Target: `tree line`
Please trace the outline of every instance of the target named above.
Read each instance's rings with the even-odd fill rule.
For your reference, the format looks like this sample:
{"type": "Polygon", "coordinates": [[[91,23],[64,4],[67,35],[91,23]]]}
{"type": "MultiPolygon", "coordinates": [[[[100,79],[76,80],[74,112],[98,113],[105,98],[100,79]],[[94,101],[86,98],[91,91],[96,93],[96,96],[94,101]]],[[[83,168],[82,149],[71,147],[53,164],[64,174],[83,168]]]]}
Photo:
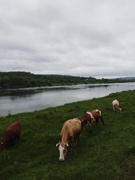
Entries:
{"type": "Polygon", "coordinates": [[[117,79],[107,79],[103,78],[101,79],[97,79],[93,77],[82,77],[78,76],[60,75],[36,75],[29,72],[0,72],[0,88],[14,88],[33,87],[50,86],[67,85],[86,84],[103,83],[107,83],[124,82],[135,81],[135,79],[117,79]]]}

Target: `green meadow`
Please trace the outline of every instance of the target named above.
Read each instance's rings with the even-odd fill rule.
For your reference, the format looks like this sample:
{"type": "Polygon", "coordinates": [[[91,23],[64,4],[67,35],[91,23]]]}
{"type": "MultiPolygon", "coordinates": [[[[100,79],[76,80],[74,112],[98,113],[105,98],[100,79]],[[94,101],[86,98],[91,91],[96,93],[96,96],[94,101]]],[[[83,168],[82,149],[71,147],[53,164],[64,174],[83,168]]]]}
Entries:
{"type": "Polygon", "coordinates": [[[1,140],[5,130],[8,125],[15,121],[20,121],[22,125],[22,133],[19,142],[14,146],[6,150],[0,151],[0,179],[3,180],[74,180],[128,180],[135,180],[135,90],[130,91],[125,91],[118,93],[113,93],[105,97],[82,101],[68,104],[39,111],[35,111],[30,113],[24,113],[13,115],[9,115],[6,117],[0,117],[0,136],[1,140]],[[81,131],[79,144],[72,151],[68,146],[68,151],[66,159],[63,163],[58,160],[59,154],[56,144],[60,139],[60,133],[63,123],[67,120],[76,117],[80,119],[84,116],[85,112],[94,109],[98,109],[102,110],[102,114],[105,122],[105,127],[100,122],[97,126],[93,123],[91,127],[87,127],[81,131]],[[121,113],[114,113],[112,107],[112,100],[115,99],[119,100],[120,106],[124,111],[121,113]]]}

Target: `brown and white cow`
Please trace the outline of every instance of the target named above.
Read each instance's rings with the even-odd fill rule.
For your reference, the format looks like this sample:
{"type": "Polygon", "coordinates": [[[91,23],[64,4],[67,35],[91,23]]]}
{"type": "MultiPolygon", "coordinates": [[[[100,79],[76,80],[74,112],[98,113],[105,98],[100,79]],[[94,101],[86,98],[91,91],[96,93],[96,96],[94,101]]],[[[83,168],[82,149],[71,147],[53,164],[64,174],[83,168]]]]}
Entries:
{"type": "Polygon", "coordinates": [[[59,146],[59,159],[60,161],[64,161],[67,153],[67,148],[69,145],[74,147],[76,146],[79,140],[79,136],[81,131],[81,121],[77,118],[72,118],[74,119],[70,119],[66,121],[65,122],[63,125],[60,135],[61,136],[61,140],[55,145],[58,146],[59,146]]]}
{"type": "Polygon", "coordinates": [[[119,101],[115,99],[115,100],[112,101],[113,108],[114,112],[122,112],[122,110],[119,106],[119,101]]]}
{"type": "Polygon", "coordinates": [[[21,130],[21,126],[20,122],[17,121],[13,123],[7,127],[4,133],[3,138],[3,139],[0,143],[0,148],[6,148],[15,144],[18,139],[20,138],[21,130]]]}
{"type": "Polygon", "coordinates": [[[86,113],[81,120],[82,127],[84,127],[84,125],[86,125],[91,126],[92,122],[96,122],[96,126],[100,120],[103,124],[104,126],[104,120],[102,116],[102,114],[100,110],[96,109],[97,110],[94,110],[86,112],[86,113]]]}

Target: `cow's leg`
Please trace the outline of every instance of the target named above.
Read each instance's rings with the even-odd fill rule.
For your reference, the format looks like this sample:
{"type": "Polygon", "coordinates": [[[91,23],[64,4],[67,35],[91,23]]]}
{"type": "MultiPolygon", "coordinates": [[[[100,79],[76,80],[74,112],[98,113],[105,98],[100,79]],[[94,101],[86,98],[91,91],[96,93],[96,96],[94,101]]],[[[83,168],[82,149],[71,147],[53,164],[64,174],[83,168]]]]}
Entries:
{"type": "Polygon", "coordinates": [[[70,137],[69,142],[69,147],[71,151],[72,151],[74,144],[74,137],[70,137]]]}
{"type": "Polygon", "coordinates": [[[96,127],[97,125],[99,121],[100,120],[96,119],[96,127]]]}
{"type": "Polygon", "coordinates": [[[74,141],[74,147],[76,147],[76,145],[77,145],[79,141],[79,137],[80,133],[79,133],[75,136],[74,141]]]}
{"type": "Polygon", "coordinates": [[[104,118],[103,120],[102,116],[100,116],[100,119],[103,125],[105,125],[104,122],[104,118]]]}

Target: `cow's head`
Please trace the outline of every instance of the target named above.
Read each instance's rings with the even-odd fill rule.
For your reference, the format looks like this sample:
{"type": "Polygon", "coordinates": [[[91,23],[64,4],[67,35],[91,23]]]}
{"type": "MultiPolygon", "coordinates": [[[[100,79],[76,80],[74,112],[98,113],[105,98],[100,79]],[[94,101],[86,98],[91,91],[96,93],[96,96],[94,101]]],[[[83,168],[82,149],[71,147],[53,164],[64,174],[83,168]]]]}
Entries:
{"type": "Polygon", "coordinates": [[[66,156],[67,152],[68,143],[64,143],[60,142],[56,144],[56,147],[59,146],[59,150],[58,148],[59,152],[59,159],[60,161],[64,161],[66,156]]]}
{"type": "Polygon", "coordinates": [[[119,112],[122,112],[122,108],[119,108],[119,112]]]}
{"type": "Polygon", "coordinates": [[[81,126],[84,127],[85,125],[90,126],[91,126],[91,119],[89,114],[87,112],[85,115],[81,120],[81,126]]]}
{"type": "Polygon", "coordinates": [[[115,110],[118,112],[122,112],[122,108],[119,107],[115,110]]]}

